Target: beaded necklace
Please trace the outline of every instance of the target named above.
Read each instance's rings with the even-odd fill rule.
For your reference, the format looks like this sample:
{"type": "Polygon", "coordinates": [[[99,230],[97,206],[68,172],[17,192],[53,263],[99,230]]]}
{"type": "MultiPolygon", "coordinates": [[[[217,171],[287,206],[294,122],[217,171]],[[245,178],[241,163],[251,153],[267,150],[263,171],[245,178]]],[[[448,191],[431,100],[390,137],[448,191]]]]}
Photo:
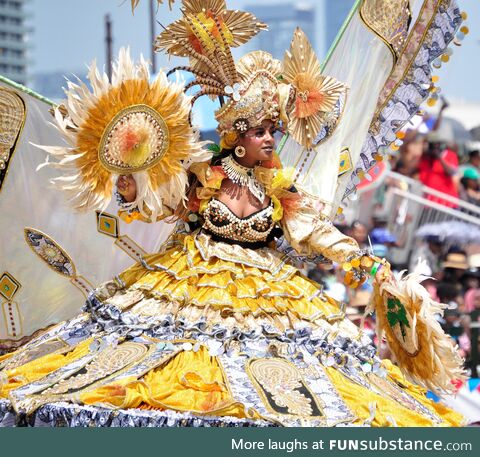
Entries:
{"type": "Polygon", "coordinates": [[[263,204],[266,194],[265,187],[260,183],[258,181],[254,173],[254,169],[242,166],[230,155],[221,160],[221,165],[228,178],[237,185],[247,188],[258,201],[263,204]]]}

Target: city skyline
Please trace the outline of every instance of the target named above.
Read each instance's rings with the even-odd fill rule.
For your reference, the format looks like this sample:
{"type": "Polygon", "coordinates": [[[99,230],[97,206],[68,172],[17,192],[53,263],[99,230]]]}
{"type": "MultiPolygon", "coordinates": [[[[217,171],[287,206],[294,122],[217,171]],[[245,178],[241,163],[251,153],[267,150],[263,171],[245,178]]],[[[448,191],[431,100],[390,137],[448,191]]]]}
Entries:
{"type": "MultiPolygon", "coordinates": [[[[72,72],[85,71],[86,65],[96,58],[101,68],[105,61],[104,30],[104,15],[110,13],[113,22],[114,56],[120,47],[130,45],[133,56],[137,59],[141,52],[149,59],[151,46],[148,27],[148,1],[142,0],[133,17],[129,1],[111,0],[85,0],[80,4],[72,0],[31,0],[29,8],[32,14],[33,31],[31,41],[31,74],[59,72],[57,73],[71,77],[72,72]]],[[[449,63],[434,72],[440,77],[439,85],[447,99],[480,102],[480,95],[476,76],[480,71],[480,61],[478,57],[480,49],[480,11],[477,0],[459,0],[460,10],[466,10],[469,16],[467,20],[470,30],[461,47],[452,46],[453,52],[449,63]]],[[[318,46],[319,36],[329,23],[329,17],[322,15],[321,10],[328,10],[325,5],[331,9],[333,0],[313,1],[295,2],[295,5],[315,5],[317,29],[316,36],[309,39],[318,46]]],[[[157,21],[165,25],[179,17],[177,0],[171,12],[166,5],[160,6],[156,17],[157,21]]],[[[252,4],[252,0],[234,0],[227,3],[232,8],[242,9],[252,4]]],[[[165,56],[157,54],[158,66],[165,67],[175,64],[165,56]]],[[[286,0],[262,0],[258,5],[267,6],[290,3],[286,0]]],[[[324,57],[326,50],[317,50],[320,58],[324,57]]],[[[161,29],[157,23],[157,32],[161,29]]],[[[352,0],[345,0],[347,4],[352,0]]]]}
{"type": "Polygon", "coordinates": [[[8,78],[16,81],[22,84],[27,84],[28,80],[27,68],[28,64],[28,57],[27,53],[28,43],[26,37],[29,31],[25,24],[27,17],[25,10],[25,0],[0,0],[0,74],[8,78]]]}

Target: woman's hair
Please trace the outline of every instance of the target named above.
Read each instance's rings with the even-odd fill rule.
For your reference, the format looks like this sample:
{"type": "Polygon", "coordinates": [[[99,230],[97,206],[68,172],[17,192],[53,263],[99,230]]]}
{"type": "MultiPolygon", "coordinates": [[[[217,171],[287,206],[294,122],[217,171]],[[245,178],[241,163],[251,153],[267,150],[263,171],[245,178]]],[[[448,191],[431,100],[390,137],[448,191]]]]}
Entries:
{"type": "MultiPolygon", "coordinates": [[[[188,172],[188,185],[186,193],[187,203],[193,198],[195,197],[196,190],[200,184],[195,174],[191,172],[188,172]]],[[[178,204],[175,210],[173,216],[173,220],[176,221],[180,220],[187,221],[190,211],[188,207],[183,200],[178,204]]]]}
{"type": "MultiPolygon", "coordinates": [[[[193,200],[191,199],[196,198],[196,189],[202,185],[194,173],[188,171],[188,186],[186,192],[187,202],[193,200]]],[[[186,221],[191,210],[182,201],[176,208],[173,216],[175,220],[182,220],[186,221]]],[[[234,149],[223,149],[220,154],[214,155],[211,160],[211,166],[220,165],[222,159],[234,153],[234,149]]]]}
{"type": "Polygon", "coordinates": [[[234,150],[233,148],[231,149],[223,149],[220,154],[214,155],[211,161],[211,165],[213,166],[220,165],[223,158],[230,156],[234,154],[234,150]]]}

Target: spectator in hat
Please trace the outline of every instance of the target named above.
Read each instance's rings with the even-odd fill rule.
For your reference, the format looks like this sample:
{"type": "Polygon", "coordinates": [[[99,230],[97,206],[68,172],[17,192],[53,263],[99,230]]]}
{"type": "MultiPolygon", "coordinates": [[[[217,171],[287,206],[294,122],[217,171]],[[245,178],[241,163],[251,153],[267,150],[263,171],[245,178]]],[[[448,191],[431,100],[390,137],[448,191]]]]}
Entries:
{"type": "Polygon", "coordinates": [[[460,280],[463,275],[468,268],[468,259],[466,253],[462,251],[452,252],[447,253],[445,259],[442,263],[443,275],[443,281],[458,285],[460,285],[460,280]]]}
{"type": "Polygon", "coordinates": [[[417,250],[416,248],[411,254],[409,266],[409,271],[422,274],[425,276],[437,277],[441,269],[441,264],[440,260],[443,253],[443,243],[439,236],[435,235],[429,235],[424,240],[417,250]]]}
{"type": "Polygon", "coordinates": [[[468,162],[460,166],[459,171],[462,177],[464,175],[465,171],[469,170],[473,170],[478,174],[476,175],[480,175],[480,151],[478,150],[473,150],[469,152],[469,157],[468,162]]]}
{"type": "Polygon", "coordinates": [[[475,205],[480,206],[480,181],[479,183],[480,174],[477,169],[472,167],[473,168],[467,168],[463,173],[461,180],[460,198],[470,203],[475,205]]]}
{"type": "MultiPolygon", "coordinates": [[[[426,148],[419,163],[419,179],[425,185],[433,189],[444,193],[453,197],[458,198],[458,192],[456,183],[454,178],[458,170],[458,157],[455,151],[446,148],[447,140],[438,131],[432,131],[427,136],[426,148]]],[[[455,207],[457,206],[453,203],[429,194],[428,199],[449,207],[455,207]]]]}

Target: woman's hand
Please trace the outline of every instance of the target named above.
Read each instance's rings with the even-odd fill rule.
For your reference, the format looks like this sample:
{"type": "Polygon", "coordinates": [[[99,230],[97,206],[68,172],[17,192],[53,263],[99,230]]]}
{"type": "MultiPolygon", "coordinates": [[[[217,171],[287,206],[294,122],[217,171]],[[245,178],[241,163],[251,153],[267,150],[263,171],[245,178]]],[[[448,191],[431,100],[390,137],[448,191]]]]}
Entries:
{"type": "Polygon", "coordinates": [[[386,280],[391,277],[391,271],[390,264],[384,259],[382,259],[382,263],[380,264],[376,273],[374,277],[375,282],[379,285],[380,285],[386,280]]]}
{"type": "Polygon", "coordinates": [[[130,173],[129,175],[120,175],[116,183],[117,189],[122,196],[126,202],[133,202],[136,198],[137,189],[136,188],[136,181],[130,173]]]}

